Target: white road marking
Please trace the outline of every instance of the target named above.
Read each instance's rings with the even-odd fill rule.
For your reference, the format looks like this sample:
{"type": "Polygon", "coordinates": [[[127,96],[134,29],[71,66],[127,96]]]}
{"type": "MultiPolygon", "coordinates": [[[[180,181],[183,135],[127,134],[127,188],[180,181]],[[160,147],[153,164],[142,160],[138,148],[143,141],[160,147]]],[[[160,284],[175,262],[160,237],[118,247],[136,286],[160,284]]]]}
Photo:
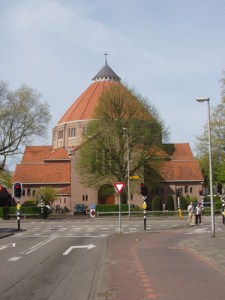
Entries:
{"type": "Polygon", "coordinates": [[[20,257],[13,257],[7,260],[10,261],[16,261],[22,258],[20,257]]]}
{"type": "Polygon", "coordinates": [[[95,245],[91,244],[87,245],[85,245],[73,246],[69,247],[62,255],[67,255],[74,249],[85,249],[89,250],[96,247],[95,245]]]}
{"type": "Polygon", "coordinates": [[[45,241],[39,243],[31,247],[27,250],[20,253],[21,254],[26,254],[26,255],[31,253],[35,251],[46,244],[50,242],[56,238],[57,238],[57,236],[53,236],[49,238],[45,241]]]}
{"type": "Polygon", "coordinates": [[[16,243],[10,243],[12,244],[1,245],[0,247],[0,251],[10,247],[10,248],[14,248],[16,245],[16,243]]]}

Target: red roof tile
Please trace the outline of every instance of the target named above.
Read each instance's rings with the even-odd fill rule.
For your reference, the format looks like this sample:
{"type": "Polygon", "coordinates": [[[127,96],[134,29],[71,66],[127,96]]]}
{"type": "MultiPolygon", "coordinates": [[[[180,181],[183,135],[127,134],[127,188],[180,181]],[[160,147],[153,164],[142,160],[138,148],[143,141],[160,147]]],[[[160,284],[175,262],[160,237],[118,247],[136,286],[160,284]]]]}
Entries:
{"type": "Polygon", "coordinates": [[[54,160],[65,160],[70,159],[68,153],[68,151],[64,148],[58,148],[56,149],[52,149],[48,157],[44,159],[45,161],[54,160]]]}
{"type": "Polygon", "coordinates": [[[71,187],[69,186],[61,190],[60,191],[60,195],[70,195],[71,193],[71,187]]]}
{"type": "Polygon", "coordinates": [[[69,159],[69,156],[67,150],[64,148],[53,149],[52,146],[27,146],[24,153],[21,163],[26,163],[30,162],[35,163],[41,162],[49,160],[65,160],[69,159]]]}
{"type": "Polygon", "coordinates": [[[177,144],[173,144],[174,148],[174,150],[172,154],[172,160],[193,160],[194,158],[189,144],[187,143],[175,143],[177,144]]]}
{"type": "Polygon", "coordinates": [[[31,162],[43,162],[45,158],[49,156],[51,149],[52,151],[52,146],[27,146],[25,150],[24,154],[22,158],[22,163],[31,162]]]}
{"type": "Polygon", "coordinates": [[[28,164],[18,164],[16,167],[13,178],[14,182],[19,181],[24,184],[29,183],[43,184],[46,183],[51,184],[70,183],[70,163],[68,162],[50,162],[52,163],[28,164]]]}
{"type": "Polygon", "coordinates": [[[78,98],[71,106],[63,116],[58,123],[59,124],[71,121],[78,120],[89,120],[93,118],[94,109],[97,105],[99,100],[102,95],[104,89],[116,84],[116,85],[120,84],[119,82],[109,81],[98,81],[93,83],[78,97],[78,98]]]}
{"type": "Polygon", "coordinates": [[[158,170],[157,166],[152,165],[154,169],[156,169],[164,181],[204,181],[204,180],[200,167],[199,162],[196,160],[191,160],[187,161],[171,161],[163,162],[158,170]]]}

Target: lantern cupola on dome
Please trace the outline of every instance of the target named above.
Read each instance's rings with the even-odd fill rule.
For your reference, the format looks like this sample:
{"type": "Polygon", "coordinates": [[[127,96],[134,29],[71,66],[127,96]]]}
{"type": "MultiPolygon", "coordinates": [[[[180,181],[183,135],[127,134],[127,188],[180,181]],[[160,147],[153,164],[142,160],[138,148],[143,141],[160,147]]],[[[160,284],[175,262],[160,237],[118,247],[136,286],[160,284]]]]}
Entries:
{"type": "MultiPolygon", "coordinates": [[[[105,64],[102,68],[92,79],[94,81],[119,81],[122,79],[108,66],[107,59],[106,57],[105,59],[105,64]]],[[[109,54],[105,53],[105,57],[109,54]]]]}

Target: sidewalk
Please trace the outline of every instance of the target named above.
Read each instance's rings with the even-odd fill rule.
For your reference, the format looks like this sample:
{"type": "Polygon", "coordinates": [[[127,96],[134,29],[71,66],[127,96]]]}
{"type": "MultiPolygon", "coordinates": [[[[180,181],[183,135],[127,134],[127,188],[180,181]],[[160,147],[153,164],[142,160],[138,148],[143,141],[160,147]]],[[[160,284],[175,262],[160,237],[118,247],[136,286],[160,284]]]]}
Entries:
{"type": "MultiPolygon", "coordinates": [[[[159,239],[161,234],[160,230],[150,231],[149,230],[136,233],[124,234],[114,234],[108,238],[107,251],[107,260],[105,263],[106,267],[105,274],[107,274],[107,280],[105,277],[103,281],[107,281],[107,288],[105,288],[104,299],[121,300],[129,300],[156,299],[158,298],[156,292],[151,284],[151,279],[149,276],[150,267],[148,266],[149,254],[148,249],[155,246],[153,246],[151,240],[151,234],[156,234],[159,239]]],[[[175,249],[185,249],[185,251],[199,258],[205,263],[221,270],[225,273],[225,225],[224,229],[217,232],[215,237],[212,237],[211,231],[199,234],[188,234],[183,238],[183,233],[176,234],[175,231],[169,230],[168,232],[172,232],[174,237],[180,235],[179,242],[175,249]]],[[[192,230],[198,230],[198,226],[194,226],[192,230]]],[[[98,299],[104,295],[100,293],[98,299]]]]}

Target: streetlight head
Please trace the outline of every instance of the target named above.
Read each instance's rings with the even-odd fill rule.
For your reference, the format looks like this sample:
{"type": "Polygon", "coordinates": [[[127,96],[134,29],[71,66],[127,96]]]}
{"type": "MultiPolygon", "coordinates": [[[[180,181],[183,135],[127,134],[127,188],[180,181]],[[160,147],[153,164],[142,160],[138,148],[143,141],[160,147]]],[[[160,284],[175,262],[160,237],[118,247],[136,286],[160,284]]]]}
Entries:
{"type": "Polygon", "coordinates": [[[210,99],[211,98],[207,97],[209,98],[203,97],[199,98],[196,98],[196,101],[201,102],[199,103],[204,102],[208,101],[209,103],[210,99]]]}

